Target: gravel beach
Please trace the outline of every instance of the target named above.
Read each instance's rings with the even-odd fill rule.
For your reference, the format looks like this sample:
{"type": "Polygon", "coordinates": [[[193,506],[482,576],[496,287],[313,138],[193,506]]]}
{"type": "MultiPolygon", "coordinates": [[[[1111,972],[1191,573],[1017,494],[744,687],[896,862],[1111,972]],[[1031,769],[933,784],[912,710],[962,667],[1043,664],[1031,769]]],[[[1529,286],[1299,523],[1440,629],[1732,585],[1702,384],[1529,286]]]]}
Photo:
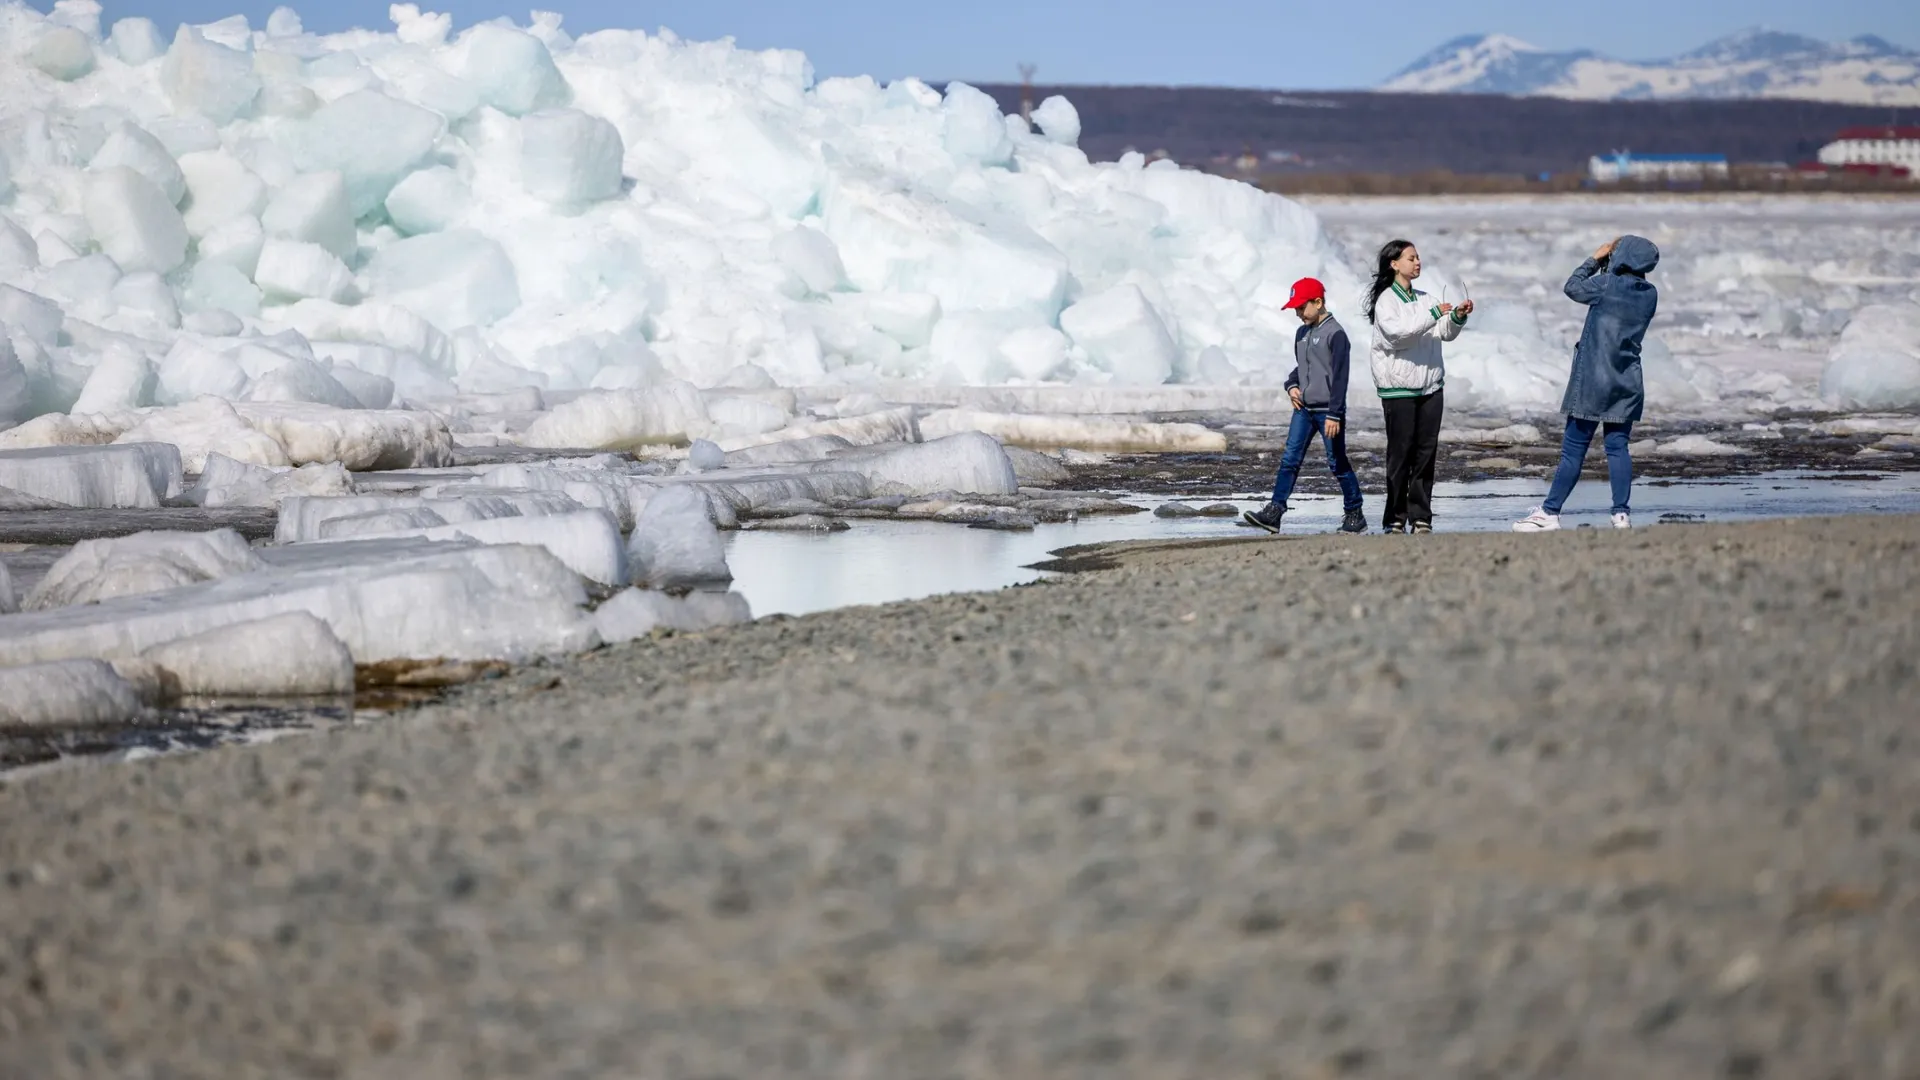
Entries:
{"type": "Polygon", "coordinates": [[[1081,572],[1019,589],[756,623],[725,632],[658,639],[510,674],[376,726],[146,762],[0,777],[0,1077],[661,1077],[1793,1077],[1909,1080],[1920,1061],[1920,517],[1860,517],[1540,536],[1310,537],[1075,553],[1081,572]]]}

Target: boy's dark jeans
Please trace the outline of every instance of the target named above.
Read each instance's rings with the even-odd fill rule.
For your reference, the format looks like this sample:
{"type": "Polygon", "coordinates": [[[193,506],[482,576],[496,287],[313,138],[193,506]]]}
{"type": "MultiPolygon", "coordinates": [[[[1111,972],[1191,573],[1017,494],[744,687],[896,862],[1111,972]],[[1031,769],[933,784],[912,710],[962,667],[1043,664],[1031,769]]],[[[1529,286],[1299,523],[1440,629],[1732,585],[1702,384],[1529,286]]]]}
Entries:
{"type": "Polygon", "coordinates": [[[1443,390],[1419,398],[1391,398],[1382,400],[1387,439],[1386,462],[1386,503],[1382,526],[1391,533],[1408,524],[1432,524],[1432,493],[1441,423],[1444,411],[1443,390]]]}
{"type": "Polygon", "coordinates": [[[1356,511],[1362,508],[1361,488],[1346,451],[1344,422],[1340,434],[1331,439],[1325,438],[1324,427],[1329,413],[1324,409],[1303,408],[1293,412],[1286,445],[1276,478],[1272,499],[1277,506],[1285,507],[1295,486],[1309,446],[1316,435],[1320,436],[1325,447],[1328,464],[1341,489],[1346,511],[1356,511]]]}

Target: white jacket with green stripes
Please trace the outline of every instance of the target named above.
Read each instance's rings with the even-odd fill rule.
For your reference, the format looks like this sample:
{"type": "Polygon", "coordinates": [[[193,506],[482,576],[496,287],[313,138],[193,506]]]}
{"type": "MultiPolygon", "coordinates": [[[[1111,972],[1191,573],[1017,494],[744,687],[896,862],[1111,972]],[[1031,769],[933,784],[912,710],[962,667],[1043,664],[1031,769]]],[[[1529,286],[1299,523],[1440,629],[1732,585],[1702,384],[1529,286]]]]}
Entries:
{"type": "Polygon", "coordinates": [[[1381,399],[1423,397],[1442,389],[1444,378],[1442,343],[1457,338],[1466,321],[1439,311],[1439,299],[1417,289],[1405,289],[1395,283],[1379,296],[1374,309],[1370,364],[1375,384],[1381,399]]]}

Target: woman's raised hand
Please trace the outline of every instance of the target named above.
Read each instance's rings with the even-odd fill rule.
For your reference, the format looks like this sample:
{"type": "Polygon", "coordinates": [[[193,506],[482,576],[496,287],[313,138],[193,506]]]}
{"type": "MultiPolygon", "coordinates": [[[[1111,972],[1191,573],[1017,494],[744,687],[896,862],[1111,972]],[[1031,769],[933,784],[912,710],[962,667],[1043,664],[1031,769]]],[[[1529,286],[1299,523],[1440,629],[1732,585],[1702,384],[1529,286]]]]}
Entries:
{"type": "Polygon", "coordinates": [[[1610,240],[1595,250],[1593,257],[1596,261],[1608,258],[1617,245],[1619,238],[1610,240]]]}

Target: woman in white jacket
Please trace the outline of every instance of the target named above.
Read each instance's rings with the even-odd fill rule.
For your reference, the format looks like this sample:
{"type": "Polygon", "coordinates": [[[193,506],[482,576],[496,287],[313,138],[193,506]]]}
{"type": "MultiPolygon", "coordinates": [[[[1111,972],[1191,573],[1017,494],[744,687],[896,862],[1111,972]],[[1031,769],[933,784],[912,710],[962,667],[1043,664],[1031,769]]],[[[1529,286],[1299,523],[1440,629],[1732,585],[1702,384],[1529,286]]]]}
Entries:
{"type": "Polygon", "coordinates": [[[1413,286],[1422,271],[1419,253],[1409,240],[1394,240],[1382,247],[1364,308],[1373,329],[1370,357],[1371,371],[1382,402],[1387,439],[1385,532],[1431,533],[1432,521],[1431,496],[1443,409],[1444,366],[1441,343],[1457,338],[1474,306],[1470,299],[1456,306],[1440,302],[1413,286]]]}

